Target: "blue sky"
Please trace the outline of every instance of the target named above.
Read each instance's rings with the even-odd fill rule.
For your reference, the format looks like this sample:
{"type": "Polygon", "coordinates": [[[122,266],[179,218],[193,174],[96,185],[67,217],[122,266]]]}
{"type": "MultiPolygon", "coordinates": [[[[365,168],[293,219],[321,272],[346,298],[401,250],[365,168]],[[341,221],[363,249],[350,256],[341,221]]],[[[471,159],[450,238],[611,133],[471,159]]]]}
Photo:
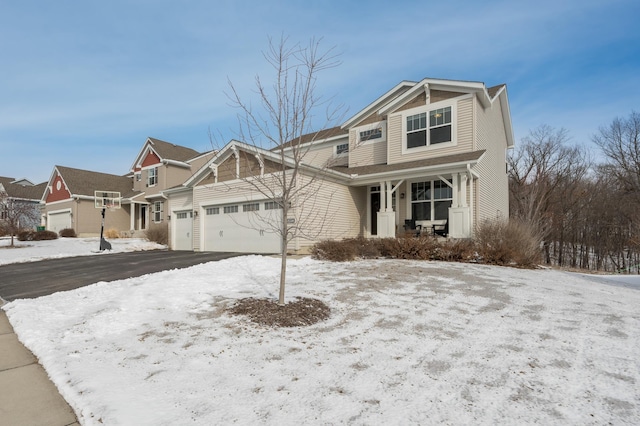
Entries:
{"type": "Polygon", "coordinates": [[[268,48],[268,37],[288,36],[292,41],[307,43],[311,37],[323,37],[323,47],[335,46],[343,64],[320,75],[318,91],[348,108],[347,117],[354,114],[402,80],[419,80],[425,77],[481,81],[489,85],[507,83],[516,142],[540,124],[567,128],[574,142],[590,145],[590,138],[600,127],[640,109],[640,4],[637,0],[439,1],[222,1],[200,0],[64,1],[0,1],[0,175],[46,182],[55,164],[117,174],[127,174],[147,135],[203,151],[210,149],[209,129],[224,141],[236,137],[237,121],[225,95],[229,78],[242,93],[250,96],[256,74],[267,78],[270,72],[261,54],[268,48]]]}

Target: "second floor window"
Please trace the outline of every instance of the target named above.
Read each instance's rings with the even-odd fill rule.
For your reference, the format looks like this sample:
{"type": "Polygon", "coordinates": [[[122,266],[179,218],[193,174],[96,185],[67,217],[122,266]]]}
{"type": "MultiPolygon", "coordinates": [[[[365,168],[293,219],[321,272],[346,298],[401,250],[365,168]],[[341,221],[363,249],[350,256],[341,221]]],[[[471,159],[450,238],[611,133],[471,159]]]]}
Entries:
{"type": "Polygon", "coordinates": [[[345,154],[349,152],[349,144],[347,143],[343,144],[340,144],[336,146],[336,155],[338,155],[345,154]]]}
{"type": "Polygon", "coordinates": [[[406,117],[407,144],[407,148],[412,148],[448,142],[452,142],[452,117],[451,106],[434,110],[428,112],[428,123],[427,120],[427,113],[420,113],[406,117]]]}
{"type": "Polygon", "coordinates": [[[383,128],[379,127],[374,129],[362,131],[360,133],[360,141],[363,142],[365,141],[378,139],[382,138],[382,129],[383,128]]]}
{"type": "Polygon", "coordinates": [[[157,168],[153,167],[155,168],[148,169],[148,186],[153,186],[157,184],[158,180],[158,172],[157,168]]]}

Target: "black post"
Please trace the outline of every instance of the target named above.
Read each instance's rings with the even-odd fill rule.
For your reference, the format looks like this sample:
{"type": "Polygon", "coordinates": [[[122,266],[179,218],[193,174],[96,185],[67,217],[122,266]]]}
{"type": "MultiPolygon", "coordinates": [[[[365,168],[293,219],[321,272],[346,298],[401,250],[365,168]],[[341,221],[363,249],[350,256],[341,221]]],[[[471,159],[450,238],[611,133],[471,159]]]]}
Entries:
{"type": "Polygon", "coordinates": [[[107,250],[111,250],[111,244],[105,240],[104,241],[103,235],[105,219],[105,212],[106,208],[104,207],[103,206],[101,215],[102,215],[101,231],[100,236],[100,251],[107,249],[107,250]]]}

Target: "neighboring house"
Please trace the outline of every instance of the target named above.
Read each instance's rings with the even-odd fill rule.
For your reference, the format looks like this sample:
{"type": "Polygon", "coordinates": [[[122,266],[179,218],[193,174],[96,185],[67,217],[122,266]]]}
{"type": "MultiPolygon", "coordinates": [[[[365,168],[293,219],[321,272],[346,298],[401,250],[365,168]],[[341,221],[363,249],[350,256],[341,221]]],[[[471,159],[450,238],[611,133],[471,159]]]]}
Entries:
{"type": "MultiPolygon", "coordinates": [[[[35,185],[30,181],[26,179],[16,179],[8,177],[0,177],[0,194],[6,194],[8,198],[17,201],[32,204],[35,212],[34,217],[40,217],[40,211],[41,207],[40,202],[46,183],[35,185]]],[[[22,228],[34,228],[39,225],[39,220],[27,220],[18,224],[22,228]]],[[[8,213],[6,210],[7,206],[0,204],[0,223],[7,218],[8,213]]]]}
{"type": "MultiPolygon", "coordinates": [[[[304,253],[316,240],[356,236],[373,237],[392,237],[404,232],[407,222],[429,229],[435,224],[446,225],[450,238],[469,238],[476,225],[486,219],[508,216],[508,186],[506,168],[506,150],[513,147],[513,136],[506,84],[488,88],[481,82],[459,81],[427,78],[419,82],[402,82],[345,122],[342,126],[302,137],[295,143],[312,144],[301,171],[302,179],[322,173],[323,179],[316,196],[292,207],[292,217],[287,218],[294,224],[300,211],[321,211],[325,220],[319,220],[308,233],[317,237],[291,241],[290,250],[304,253]]],[[[283,167],[279,155],[236,141],[231,141],[181,186],[163,192],[169,201],[170,229],[170,246],[174,249],[275,253],[280,250],[280,241],[264,227],[262,217],[277,218],[277,193],[270,197],[256,191],[246,182],[251,176],[266,175],[283,167]]]]}
{"type": "Polygon", "coordinates": [[[44,222],[46,229],[55,232],[69,228],[74,229],[77,235],[82,236],[100,235],[102,219],[101,209],[95,209],[95,191],[120,191],[123,198],[121,209],[105,212],[105,229],[113,228],[123,232],[131,229],[132,223],[130,213],[132,204],[127,201],[139,194],[132,189],[131,177],[108,174],[60,166],[55,166],[42,197],[42,201],[45,203],[44,222]]]}
{"type": "Polygon", "coordinates": [[[107,211],[105,215],[105,229],[113,229],[131,235],[139,235],[152,224],[166,224],[165,201],[161,191],[180,184],[186,180],[211,157],[212,153],[201,154],[189,148],[152,138],[148,138],[135,159],[129,173],[125,175],[115,175],[59,166],[55,166],[45,191],[41,198],[45,205],[43,221],[47,229],[57,232],[65,228],[73,228],[79,236],[99,235],[102,221],[101,210],[95,208],[95,191],[121,192],[121,208],[114,211],[107,211]]]}

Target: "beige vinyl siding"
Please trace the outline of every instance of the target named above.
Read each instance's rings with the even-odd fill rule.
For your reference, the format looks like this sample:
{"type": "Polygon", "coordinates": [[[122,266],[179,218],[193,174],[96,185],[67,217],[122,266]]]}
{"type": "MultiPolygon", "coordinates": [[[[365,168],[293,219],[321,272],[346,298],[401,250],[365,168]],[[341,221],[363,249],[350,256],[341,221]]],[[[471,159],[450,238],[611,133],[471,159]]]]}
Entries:
{"type": "Polygon", "coordinates": [[[456,128],[456,144],[451,146],[434,147],[426,150],[412,149],[408,150],[403,153],[403,146],[406,142],[403,132],[403,122],[404,118],[402,114],[394,114],[389,117],[389,125],[387,137],[388,141],[388,164],[393,164],[436,157],[472,151],[473,149],[473,97],[468,97],[457,101],[455,122],[456,128]]]}
{"type": "Polygon", "coordinates": [[[316,143],[316,146],[311,147],[304,155],[303,162],[321,168],[346,165],[348,161],[348,155],[340,156],[341,157],[336,156],[336,146],[341,144],[348,143],[348,138],[338,140],[324,143],[316,143]]]}
{"type": "MultiPolygon", "coordinates": [[[[387,156],[387,144],[386,139],[362,143],[358,143],[359,135],[358,130],[353,130],[349,132],[349,141],[350,149],[348,161],[349,167],[353,167],[378,164],[386,164],[387,156]]],[[[386,125],[386,122],[382,122],[381,125],[386,125]]]]}
{"type": "MultiPolygon", "coordinates": [[[[340,239],[360,236],[363,232],[362,225],[366,216],[366,187],[348,187],[328,180],[316,180],[301,196],[299,203],[295,203],[294,207],[290,212],[288,218],[295,219],[295,223],[301,227],[301,234],[305,235],[296,238],[290,242],[289,247],[291,251],[303,253],[308,251],[315,242],[328,239],[340,239]],[[313,194],[313,196],[304,196],[308,194],[313,194]]],[[[300,180],[305,181],[310,178],[305,176],[300,180]]]]}
{"type": "MultiPolygon", "coordinates": [[[[93,200],[80,200],[72,211],[73,215],[72,219],[75,223],[75,230],[78,236],[100,236],[102,220],[101,209],[96,209],[93,200]]],[[[117,209],[111,212],[108,208],[105,212],[105,221],[104,230],[114,229],[120,232],[130,230],[130,204],[121,205],[121,209],[117,209]]]]}
{"type": "Polygon", "coordinates": [[[506,167],[505,151],[507,147],[507,142],[501,110],[500,98],[496,98],[491,107],[484,109],[477,100],[474,101],[477,121],[477,149],[485,149],[486,152],[482,160],[475,169],[480,175],[476,188],[477,206],[477,213],[474,223],[478,224],[487,219],[491,219],[501,216],[507,218],[509,213],[508,192],[508,183],[506,167]]]}

